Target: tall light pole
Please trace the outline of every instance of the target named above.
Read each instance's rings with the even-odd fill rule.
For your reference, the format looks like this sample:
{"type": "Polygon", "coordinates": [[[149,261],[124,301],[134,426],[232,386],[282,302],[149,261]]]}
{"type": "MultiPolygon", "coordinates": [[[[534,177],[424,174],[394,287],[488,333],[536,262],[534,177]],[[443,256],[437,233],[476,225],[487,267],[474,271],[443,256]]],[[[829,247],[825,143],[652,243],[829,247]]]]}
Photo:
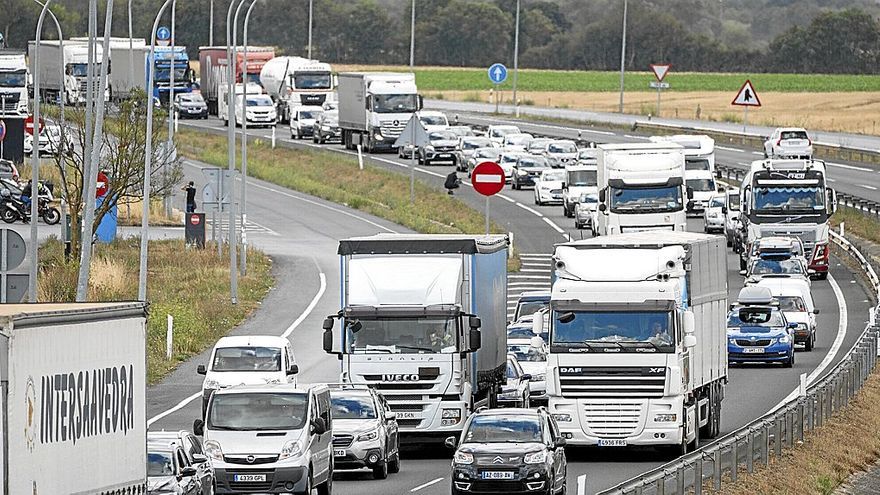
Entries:
{"type": "MultiPolygon", "coordinates": [[[[241,164],[241,187],[240,210],[241,239],[240,268],[242,276],[245,276],[247,272],[247,250],[248,244],[246,230],[247,168],[247,148],[248,140],[246,110],[247,88],[246,77],[243,76],[243,82],[245,89],[245,93],[242,99],[242,111],[243,119],[242,123],[241,164]]],[[[258,2],[258,0],[254,0],[249,7],[245,15],[243,33],[243,75],[247,73],[248,61],[247,53],[248,47],[248,29],[251,12],[258,2]]]]}
{"type": "MultiPolygon", "coordinates": [[[[173,109],[175,91],[176,61],[177,63],[176,50],[176,1],[173,1],[171,7],[171,29],[170,52],[169,94],[168,101],[168,126],[166,151],[169,156],[174,148],[173,138],[174,136],[174,128],[173,124],[175,116],[173,109]]],[[[163,207],[166,217],[171,217],[171,197],[166,187],[163,197],[163,207]]],[[[162,169],[163,183],[167,182],[167,161],[164,161],[162,169]]]]}
{"type": "MultiPolygon", "coordinates": [[[[142,222],[140,244],[139,282],[138,291],[138,300],[145,301],[147,294],[147,263],[148,245],[151,181],[152,159],[152,135],[153,113],[154,106],[153,101],[153,91],[155,71],[155,66],[150,66],[146,90],[146,141],[145,145],[143,193],[142,202],[142,222]]],[[[149,60],[154,60],[156,35],[160,20],[165,10],[171,2],[177,0],[165,0],[156,16],[151,33],[149,60]]]]}
{"type": "MultiPolygon", "coordinates": [[[[312,47],[313,15],[313,0],[309,0],[309,12],[308,41],[307,58],[311,60],[312,58],[312,47]]],[[[247,32],[247,17],[249,16],[250,10],[253,6],[252,4],[247,13],[245,19],[245,33],[247,32]]],[[[248,43],[245,41],[244,44],[246,45],[248,43]]],[[[245,35],[245,39],[246,40],[246,33],[245,35]]]]}
{"type": "Polygon", "coordinates": [[[410,52],[409,59],[410,71],[414,71],[414,58],[415,36],[415,16],[416,0],[412,0],[411,15],[411,33],[410,52]]]}
{"type": "Polygon", "coordinates": [[[512,88],[513,100],[515,111],[515,115],[519,117],[519,109],[517,95],[518,67],[519,36],[520,28],[520,0],[517,0],[516,4],[515,25],[514,56],[513,86],[512,88]]]}
{"type": "MultiPolygon", "coordinates": [[[[127,7],[128,36],[129,52],[129,72],[133,77],[134,71],[134,63],[133,42],[132,35],[133,37],[132,20],[132,0],[128,0],[127,7]]],[[[128,92],[130,93],[133,88],[129,87],[128,92]]]]}
{"type": "Polygon", "coordinates": [[[624,113],[624,83],[625,65],[626,43],[627,12],[628,1],[624,0],[623,15],[622,37],[621,44],[620,71],[620,84],[619,107],[619,113],[624,113]]]}
{"type": "MultiPolygon", "coordinates": [[[[235,94],[234,90],[237,61],[237,23],[238,17],[245,0],[234,0],[230,4],[227,15],[227,73],[228,79],[227,84],[228,92],[227,96],[228,128],[227,134],[228,144],[228,168],[230,177],[234,177],[235,167],[235,94]],[[234,19],[232,17],[232,8],[236,3],[238,1],[234,19]]],[[[231,302],[237,304],[238,281],[237,260],[236,226],[234,188],[230,184],[229,190],[230,202],[228,233],[230,260],[230,280],[231,302]]],[[[242,115],[244,121],[247,115],[242,115]]]]}
{"type": "Polygon", "coordinates": [[[209,26],[209,46],[214,46],[214,35],[213,37],[214,29],[214,0],[210,0],[209,26]]]}

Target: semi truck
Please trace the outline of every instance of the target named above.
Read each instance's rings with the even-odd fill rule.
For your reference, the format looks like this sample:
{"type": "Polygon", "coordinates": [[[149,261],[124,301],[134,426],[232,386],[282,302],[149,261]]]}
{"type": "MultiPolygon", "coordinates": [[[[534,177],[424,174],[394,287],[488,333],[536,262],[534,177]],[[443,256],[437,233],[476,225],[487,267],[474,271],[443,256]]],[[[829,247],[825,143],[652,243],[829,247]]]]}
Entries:
{"type": "Polygon", "coordinates": [[[146,493],[146,308],[144,303],[6,304],[0,306],[0,388],[2,423],[2,495],[65,493],[146,493]]]}
{"type": "MultiPolygon", "coordinates": [[[[66,105],[85,104],[87,93],[87,87],[88,43],[66,40],[63,45],[57,40],[42,40],[40,44],[40,97],[45,101],[59,101],[66,105]],[[58,66],[63,63],[63,70],[58,66]]],[[[28,61],[31,74],[35,74],[34,62],[36,55],[36,46],[35,41],[29,41],[28,50],[28,61]]],[[[97,42],[95,46],[96,74],[100,74],[100,67],[103,55],[103,46],[97,42]]],[[[110,99],[110,77],[108,76],[106,86],[103,90],[103,100],[106,104],[110,99]]],[[[102,89],[96,88],[96,94],[100,100],[99,93],[102,89]]]]}
{"type": "Polygon", "coordinates": [[[324,321],[323,347],[326,352],[337,355],[341,361],[341,381],[369,385],[383,394],[396,414],[401,434],[408,441],[439,440],[460,432],[468,415],[481,406],[495,407],[497,394],[505,382],[506,358],[506,261],[509,241],[506,236],[424,235],[381,234],[373,236],[340,240],[338,252],[341,259],[341,310],[324,321]],[[334,333],[333,326],[337,318],[341,322],[334,333]]]}
{"type": "Polygon", "coordinates": [[[24,51],[14,50],[0,50],[0,117],[9,117],[26,118],[29,113],[28,107],[29,97],[28,89],[29,79],[29,73],[24,51]]]}
{"type": "MultiPolygon", "coordinates": [[[[189,59],[185,46],[170,47],[169,45],[163,47],[155,47],[153,59],[147,61],[147,70],[155,70],[154,76],[153,97],[163,105],[168,105],[172,90],[171,83],[171,71],[174,70],[174,85],[173,94],[191,93],[194,85],[194,76],[189,64],[189,59]]],[[[145,77],[150,77],[148,72],[145,77]]]]}
{"type": "Polygon", "coordinates": [[[682,231],[686,229],[686,202],[692,199],[692,193],[685,185],[685,160],[682,146],[671,143],[628,143],[624,144],[603,144],[598,146],[598,192],[599,196],[597,233],[607,235],[648,230],[661,230],[682,231]]]}
{"type": "MultiPolygon", "coordinates": [[[[200,91],[208,106],[209,115],[218,115],[219,88],[228,84],[227,72],[228,68],[226,46],[201,46],[199,52],[200,91]]],[[[240,46],[237,49],[237,63],[235,67],[235,83],[250,83],[261,84],[260,77],[262,70],[266,63],[275,57],[275,50],[271,47],[265,47],[247,46],[247,64],[244,63],[244,47],[240,46]]]]}
{"type": "Polygon", "coordinates": [[[546,379],[549,408],[569,444],[606,447],[665,446],[684,454],[699,438],[713,438],[720,432],[721,408],[727,376],[726,315],[728,308],[726,257],[723,237],[688,232],[668,231],[621,234],[556,245],[553,257],[554,271],[548,319],[535,316],[532,329],[539,334],[548,330],[543,325],[549,325],[550,350],[546,379]]]}
{"type": "Polygon", "coordinates": [[[693,199],[687,202],[687,213],[702,215],[712,196],[716,195],[717,189],[715,167],[715,142],[711,137],[704,135],[672,135],[668,136],[652,136],[650,141],[662,143],[667,142],[682,145],[685,159],[685,183],[693,192],[693,199]]]}
{"type": "Polygon", "coordinates": [[[829,217],[837,210],[836,192],[827,185],[825,162],[817,160],[765,159],[753,162],[741,185],[741,212],[740,219],[742,224],[744,245],[740,247],[740,268],[745,270],[752,243],[759,238],[782,236],[799,238],[804,246],[804,252],[813,278],[823,279],[827,277],[829,253],[829,217]]]}
{"type": "Polygon", "coordinates": [[[360,144],[369,152],[385,149],[392,149],[395,142],[412,116],[422,107],[422,99],[417,90],[414,73],[359,73],[339,73],[339,122],[342,133],[342,139],[346,149],[354,149],[360,144]]]}
{"type": "Polygon", "coordinates": [[[321,61],[297,57],[282,56],[274,58],[265,63],[260,73],[260,83],[276,104],[276,110],[282,122],[289,123],[292,108],[303,106],[321,106],[325,103],[334,101],[335,84],[330,65],[321,61]]]}
{"type": "MultiPolygon", "coordinates": [[[[111,37],[109,41],[111,70],[108,75],[110,87],[110,99],[117,102],[128,98],[135,89],[143,90],[146,86],[146,62],[149,52],[149,47],[143,38],[131,38],[131,53],[129,49],[129,38],[111,37]],[[129,63],[130,55],[133,60],[129,63]]],[[[88,37],[75,37],[70,40],[79,43],[88,43],[88,37]]],[[[96,38],[96,43],[103,45],[103,38],[96,38]]]]}

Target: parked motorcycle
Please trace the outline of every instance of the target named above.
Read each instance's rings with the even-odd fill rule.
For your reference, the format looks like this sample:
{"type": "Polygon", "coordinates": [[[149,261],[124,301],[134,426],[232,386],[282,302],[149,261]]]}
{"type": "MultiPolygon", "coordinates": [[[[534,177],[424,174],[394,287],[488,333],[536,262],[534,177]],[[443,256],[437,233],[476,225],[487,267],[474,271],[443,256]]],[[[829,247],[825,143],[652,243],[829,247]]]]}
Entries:
{"type": "MultiPolygon", "coordinates": [[[[21,199],[20,191],[16,193],[12,191],[10,187],[3,187],[0,191],[0,219],[7,223],[13,223],[21,219],[24,223],[30,223],[31,206],[21,199]]],[[[54,225],[60,222],[61,216],[60,212],[57,207],[51,205],[54,200],[52,193],[52,186],[40,183],[38,200],[38,214],[47,225],[54,225]]]]}

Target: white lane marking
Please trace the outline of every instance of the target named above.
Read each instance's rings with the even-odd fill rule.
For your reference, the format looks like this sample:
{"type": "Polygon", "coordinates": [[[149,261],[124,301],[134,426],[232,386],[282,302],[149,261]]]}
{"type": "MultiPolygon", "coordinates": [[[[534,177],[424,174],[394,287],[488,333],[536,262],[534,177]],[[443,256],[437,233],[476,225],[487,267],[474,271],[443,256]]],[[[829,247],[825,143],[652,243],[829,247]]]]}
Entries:
{"type": "Polygon", "coordinates": [[[445,478],[438,478],[418,486],[410,490],[410,493],[412,493],[435,484],[443,480],[445,478]]]}
{"type": "Polygon", "coordinates": [[[860,184],[861,187],[871,190],[875,191],[879,189],[877,187],[868,185],[860,184]]]}
{"type": "MultiPolygon", "coordinates": [[[[550,271],[550,270],[549,266],[544,268],[522,268],[518,271],[521,273],[534,272],[542,273],[546,273],[550,271]]],[[[525,266],[529,266],[523,263],[522,265],[525,266]]]]}
{"type": "Polygon", "coordinates": [[[743,153],[748,152],[745,150],[721,146],[716,145],[715,148],[718,149],[726,151],[735,152],[739,152],[743,153]]]}
{"type": "Polygon", "coordinates": [[[622,135],[627,138],[634,139],[639,139],[643,140],[648,139],[647,137],[633,135],[627,134],[622,135]]]}
{"type": "Polygon", "coordinates": [[[577,129],[583,132],[587,132],[597,134],[604,135],[608,135],[612,136],[616,135],[616,133],[608,131],[602,131],[586,129],[577,129]]]}
{"type": "Polygon", "coordinates": [[[516,203],[516,200],[505,195],[501,194],[496,194],[496,196],[508,202],[512,203],[516,203]]]}
{"type": "Polygon", "coordinates": [[[764,153],[755,151],[752,151],[751,154],[755,155],[764,156],[764,153]]]}
{"type": "Polygon", "coordinates": [[[581,475],[577,477],[577,494],[580,495],[585,495],[586,487],[586,475],[581,475]]]}
{"type": "Polygon", "coordinates": [[[553,221],[546,217],[543,217],[543,219],[550,227],[554,229],[559,233],[564,234],[565,230],[560,227],[553,222],[553,221]]]}
{"type": "Polygon", "coordinates": [[[514,203],[520,207],[541,218],[545,218],[543,214],[519,202],[514,203]]]}
{"type": "Polygon", "coordinates": [[[834,162],[826,162],[826,164],[830,166],[853,170],[871,172],[875,170],[870,168],[869,168],[843,164],[834,162]]]}
{"type": "MultiPolygon", "coordinates": [[[[323,272],[319,272],[320,284],[318,292],[303,312],[288,328],[281,336],[287,338],[293,330],[299,326],[309,315],[314,309],[317,303],[323,295],[326,289],[326,276],[323,272]]],[[[154,423],[178,411],[202,395],[201,390],[186,398],[173,407],[149,419],[146,424],[148,428],[154,423]]]]}
{"type": "MultiPolygon", "coordinates": [[[[832,275],[828,273],[828,280],[831,286],[838,304],[839,314],[838,332],[834,341],[831,347],[821,362],[807,377],[807,384],[808,386],[831,364],[839,350],[847,333],[848,317],[847,305],[844,296],[840,287],[832,275]]],[[[798,386],[785,398],[768,412],[768,414],[779,409],[785,404],[796,397],[800,391],[798,386]]]]}
{"type": "Polygon", "coordinates": [[[836,180],[831,178],[826,177],[826,181],[831,182],[836,182],[836,180]]]}

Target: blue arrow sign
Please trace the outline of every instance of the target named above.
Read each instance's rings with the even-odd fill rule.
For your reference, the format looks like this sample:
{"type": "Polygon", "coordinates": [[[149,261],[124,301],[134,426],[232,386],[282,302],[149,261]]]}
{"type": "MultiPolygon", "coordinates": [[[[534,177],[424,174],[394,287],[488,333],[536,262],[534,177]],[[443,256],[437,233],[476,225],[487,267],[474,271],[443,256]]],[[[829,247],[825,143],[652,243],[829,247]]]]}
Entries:
{"type": "Polygon", "coordinates": [[[158,28],[157,33],[157,39],[160,40],[169,40],[171,36],[170,30],[166,27],[162,27],[158,28]]]}
{"type": "Polygon", "coordinates": [[[489,67],[488,72],[488,76],[490,81],[495,84],[500,84],[504,82],[507,78],[508,69],[503,64],[499,63],[495,63],[489,67]]]}

